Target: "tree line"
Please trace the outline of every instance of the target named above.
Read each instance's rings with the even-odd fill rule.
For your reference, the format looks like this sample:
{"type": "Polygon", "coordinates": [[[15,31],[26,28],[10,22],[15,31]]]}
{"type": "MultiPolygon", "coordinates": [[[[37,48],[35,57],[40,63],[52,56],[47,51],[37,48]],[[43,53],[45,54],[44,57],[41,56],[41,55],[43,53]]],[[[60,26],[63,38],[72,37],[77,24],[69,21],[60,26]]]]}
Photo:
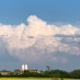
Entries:
{"type": "Polygon", "coordinates": [[[27,70],[24,71],[24,73],[20,74],[19,75],[17,71],[19,71],[19,70],[15,70],[16,73],[14,75],[14,72],[10,72],[10,74],[8,75],[1,75],[0,73],[0,77],[38,77],[51,78],[73,78],[80,79],[80,69],[69,72],[61,70],[57,70],[59,69],[55,70],[51,70],[41,71],[40,72],[39,74],[36,70],[35,72],[31,72],[27,70]]]}

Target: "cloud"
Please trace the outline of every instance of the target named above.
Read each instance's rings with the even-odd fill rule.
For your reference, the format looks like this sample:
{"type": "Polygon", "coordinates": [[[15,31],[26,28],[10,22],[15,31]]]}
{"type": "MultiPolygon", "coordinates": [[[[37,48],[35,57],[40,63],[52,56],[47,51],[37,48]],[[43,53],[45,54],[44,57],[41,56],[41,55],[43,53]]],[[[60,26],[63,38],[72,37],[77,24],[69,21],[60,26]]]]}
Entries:
{"type": "Polygon", "coordinates": [[[30,15],[32,16],[29,16],[27,20],[28,24],[27,26],[23,23],[19,24],[21,25],[16,25],[15,27],[11,25],[6,25],[0,24],[0,37],[3,41],[4,42],[7,49],[10,55],[11,55],[20,59],[20,60],[32,63],[36,63],[42,61],[44,62],[49,61],[55,61],[53,62],[59,61],[63,63],[64,63],[68,62],[66,58],[65,57],[59,58],[55,55],[55,52],[61,52],[68,53],[68,55],[80,55],[80,48],[78,44],[77,44],[80,39],[80,38],[75,36],[76,35],[80,35],[80,29],[76,27],[71,25],[72,24],[63,25],[60,27],[57,26],[52,24],[51,26],[51,24],[47,24],[47,22],[40,19],[34,15],[30,15]],[[74,44],[69,44],[72,42],[75,41],[77,42],[74,44]],[[53,53],[53,57],[52,55],[53,53]],[[65,36],[62,36],[63,35],[65,36]]]}

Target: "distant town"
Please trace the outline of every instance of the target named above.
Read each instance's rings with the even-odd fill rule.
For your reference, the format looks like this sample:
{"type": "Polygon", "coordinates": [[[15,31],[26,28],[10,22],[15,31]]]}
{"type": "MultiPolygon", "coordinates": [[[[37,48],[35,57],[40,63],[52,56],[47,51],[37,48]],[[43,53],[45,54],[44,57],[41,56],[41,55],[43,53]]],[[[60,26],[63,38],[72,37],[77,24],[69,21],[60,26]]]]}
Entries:
{"type": "MultiPolygon", "coordinates": [[[[30,69],[28,69],[27,63],[26,65],[22,65],[22,70],[16,69],[15,69],[13,73],[14,75],[17,74],[19,75],[24,73],[24,71],[28,71],[27,70],[31,72],[36,72],[40,73],[40,70],[39,72],[36,68],[36,70],[30,69]]],[[[12,72],[11,71],[3,70],[1,72],[0,70],[1,75],[8,75],[12,72]]]]}
{"type": "Polygon", "coordinates": [[[0,77],[36,77],[49,78],[54,78],[58,80],[58,78],[61,78],[63,80],[63,78],[75,78],[78,79],[76,78],[80,79],[80,69],[79,69],[69,72],[62,70],[57,70],[59,69],[53,70],[52,69],[51,71],[50,66],[46,66],[46,70],[44,71],[40,70],[40,71],[36,69],[35,70],[31,69],[28,69],[27,63],[26,65],[22,65],[21,69],[22,68],[21,70],[17,69],[16,68],[13,72],[11,71],[4,70],[0,71],[0,77]]]}

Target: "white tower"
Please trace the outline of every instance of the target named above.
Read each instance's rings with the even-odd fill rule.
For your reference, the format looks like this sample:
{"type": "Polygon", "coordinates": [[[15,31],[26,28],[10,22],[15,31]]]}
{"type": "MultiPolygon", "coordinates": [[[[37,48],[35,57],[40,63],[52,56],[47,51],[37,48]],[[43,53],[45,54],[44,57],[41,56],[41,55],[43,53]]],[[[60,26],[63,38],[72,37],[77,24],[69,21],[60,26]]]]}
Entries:
{"type": "Polygon", "coordinates": [[[28,70],[28,66],[26,64],[25,66],[25,70],[28,70]]]}
{"type": "Polygon", "coordinates": [[[22,65],[22,71],[24,71],[24,65],[22,65]]]}

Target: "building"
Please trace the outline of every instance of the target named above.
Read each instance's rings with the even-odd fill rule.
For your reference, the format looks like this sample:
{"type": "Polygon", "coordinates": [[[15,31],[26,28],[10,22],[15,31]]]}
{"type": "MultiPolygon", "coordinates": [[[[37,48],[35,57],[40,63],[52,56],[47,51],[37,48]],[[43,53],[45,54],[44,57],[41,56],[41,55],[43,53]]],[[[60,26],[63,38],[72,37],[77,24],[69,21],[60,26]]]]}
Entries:
{"type": "Polygon", "coordinates": [[[9,72],[0,72],[2,76],[3,75],[9,75],[11,73],[9,72]]]}
{"type": "Polygon", "coordinates": [[[28,66],[26,65],[22,65],[22,73],[24,73],[24,70],[27,70],[31,72],[35,72],[40,73],[40,71],[32,70],[34,69],[28,69],[28,66]]]}
{"type": "Polygon", "coordinates": [[[29,70],[30,72],[34,72],[34,70],[30,69],[29,70]]]}
{"type": "Polygon", "coordinates": [[[26,65],[22,65],[22,71],[27,70],[28,70],[28,66],[26,65]]]}

